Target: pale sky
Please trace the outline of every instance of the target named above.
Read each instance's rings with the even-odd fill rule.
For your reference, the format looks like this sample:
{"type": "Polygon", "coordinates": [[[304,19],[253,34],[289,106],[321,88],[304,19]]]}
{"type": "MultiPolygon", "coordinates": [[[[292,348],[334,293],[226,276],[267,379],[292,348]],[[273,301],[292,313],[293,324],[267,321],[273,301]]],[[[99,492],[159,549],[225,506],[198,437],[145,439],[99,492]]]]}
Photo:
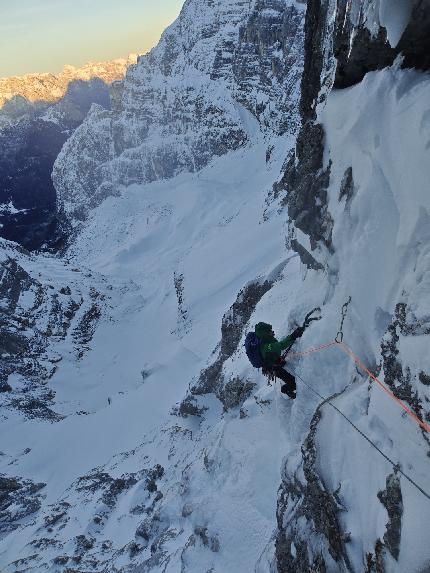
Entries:
{"type": "Polygon", "coordinates": [[[36,72],[60,72],[64,64],[81,65],[88,61],[100,61],[126,56],[129,52],[141,53],[147,51],[156,44],[163,30],[176,19],[185,0],[0,0],[0,77],[36,72]]]}

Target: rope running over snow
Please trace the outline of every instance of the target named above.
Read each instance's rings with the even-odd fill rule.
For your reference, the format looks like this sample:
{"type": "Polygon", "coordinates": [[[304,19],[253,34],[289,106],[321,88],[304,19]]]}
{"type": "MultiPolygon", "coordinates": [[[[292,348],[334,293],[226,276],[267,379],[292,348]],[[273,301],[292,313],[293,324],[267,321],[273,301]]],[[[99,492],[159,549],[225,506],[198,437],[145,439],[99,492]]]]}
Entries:
{"type": "Polygon", "coordinates": [[[304,385],[323,401],[321,406],[327,403],[343,417],[357,432],[393,466],[395,473],[400,473],[404,477],[419,491],[428,499],[430,500],[430,495],[400,468],[400,464],[396,463],[379,448],[372,440],[349,419],[341,410],[330,401],[330,399],[325,398],[311,386],[303,380],[303,378],[297,374],[294,375],[299,378],[304,385]]]}
{"type": "Polygon", "coordinates": [[[422,420],[401,400],[393,394],[389,388],[378,379],[362,362],[346,343],[333,341],[333,342],[316,347],[310,348],[302,352],[291,353],[286,356],[286,361],[287,359],[305,355],[332,347],[332,346],[336,346],[342,349],[356,364],[364,372],[374,381],[379,385],[381,389],[409,415],[421,428],[430,434],[430,427],[422,420]]]}

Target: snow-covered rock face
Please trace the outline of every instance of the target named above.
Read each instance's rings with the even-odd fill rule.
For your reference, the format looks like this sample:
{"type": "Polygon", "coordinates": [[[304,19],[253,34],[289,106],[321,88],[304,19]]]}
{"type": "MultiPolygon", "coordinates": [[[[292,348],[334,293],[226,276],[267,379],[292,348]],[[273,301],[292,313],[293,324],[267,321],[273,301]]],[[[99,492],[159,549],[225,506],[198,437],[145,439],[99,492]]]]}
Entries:
{"type": "Polygon", "coordinates": [[[82,68],[67,66],[63,72],[57,76],[46,74],[0,79],[0,104],[4,103],[0,110],[0,236],[17,242],[31,250],[43,248],[58,248],[65,240],[65,225],[60,225],[56,202],[56,193],[52,183],[51,175],[54,162],[66,140],[83,121],[92,105],[96,103],[105,109],[110,109],[111,82],[123,78],[128,65],[136,61],[136,56],[126,59],[87,65],[82,68]],[[13,213],[6,207],[13,204],[13,213]]]}
{"type": "Polygon", "coordinates": [[[302,65],[303,17],[304,7],[295,1],[275,0],[187,0],[177,21],[165,31],[159,44],[151,53],[140,58],[136,66],[130,68],[123,84],[118,85],[114,97],[114,107],[111,113],[95,107],[84,123],[64,147],[55,164],[53,178],[61,207],[71,219],[72,224],[85,218],[90,210],[108,196],[117,194],[123,186],[173,177],[181,171],[198,171],[213,158],[243,145],[252,138],[255,126],[249,119],[249,112],[258,119],[260,128],[271,133],[294,133],[298,125],[297,102],[302,65]]]}
{"type": "Polygon", "coordinates": [[[341,2],[337,4],[336,15],[335,34],[333,38],[333,50],[337,60],[337,68],[335,78],[335,87],[346,87],[360,81],[365,73],[391,65],[400,52],[406,67],[413,67],[424,70],[429,69],[430,65],[429,49],[430,41],[426,32],[430,21],[430,5],[429,1],[403,0],[393,3],[386,0],[368,0],[364,2],[359,0],[350,2],[341,2]]]}
{"type": "MultiPolygon", "coordinates": [[[[427,116],[430,85],[428,75],[400,67],[428,68],[428,48],[423,49],[429,36],[429,3],[401,2],[387,10],[386,2],[319,2],[308,2],[305,45],[306,50],[301,99],[302,126],[294,153],[290,152],[283,179],[274,188],[282,197],[290,218],[288,242],[309,269],[326,270],[327,282],[319,287],[325,299],[326,313],[338,296],[338,309],[351,294],[353,309],[346,336],[348,344],[359,351],[371,369],[423,420],[429,420],[427,377],[428,361],[423,345],[429,332],[429,312],[422,289],[428,281],[428,195],[423,191],[427,186],[429,157],[427,116]],[[337,91],[331,89],[359,83],[353,89],[337,91]],[[392,65],[388,70],[368,73],[392,65]],[[403,60],[394,61],[400,53],[403,60]]],[[[376,453],[357,454],[356,447],[364,447],[363,440],[326,406],[319,408],[310,421],[310,430],[301,448],[300,463],[289,459],[285,464],[278,502],[277,564],[279,572],[300,571],[425,571],[428,561],[416,506],[428,501],[376,453]],[[356,465],[357,455],[367,456],[365,467],[356,465]]],[[[334,403],[363,431],[372,437],[393,460],[413,472],[416,481],[427,485],[428,436],[411,423],[393,422],[383,397],[373,387],[363,388],[363,372],[347,370],[340,373],[342,358],[331,355],[307,361],[298,372],[324,396],[335,395],[334,403]],[[338,379],[338,384],[328,385],[328,378],[338,379]],[[319,368],[324,363],[323,381],[319,368]],[[408,447],[412,440],[417,449],[408,447]]]]}
{"type": "Polygon", "coordinates": [[[79,270],[47,258],[42,272],[38,269],[43,258],[33,258],[27,251],[5,241],[1,241],[0,280],[0,304],[2,319],[0,334],[0,393],[4,420],[9,417],[8,411],[18,410],[25,416],[54,422],[62,419],[62,415],[52,409],[55,399],[55,390],[48,385],[60,362],[69,356],[79,360],[88,349],[95,329],[107,306],[107,294],[102,281],[97,290],[95,281],[82,280],[79,270]]]}

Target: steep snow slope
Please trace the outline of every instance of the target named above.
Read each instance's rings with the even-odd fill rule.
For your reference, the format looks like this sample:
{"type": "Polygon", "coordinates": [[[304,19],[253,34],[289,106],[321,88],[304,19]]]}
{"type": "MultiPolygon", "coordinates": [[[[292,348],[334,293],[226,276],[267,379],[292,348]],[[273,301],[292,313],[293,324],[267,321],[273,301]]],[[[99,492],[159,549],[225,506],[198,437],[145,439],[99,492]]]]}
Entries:
{"type": "MultiPolygon", "coordinates": [[[[60,570],[79,561],[79,567],[118,568],[147,561],[147,568],[156,571],[168,563],[171,571],[178,570],[182,559],[190,570],[209,570],[212,564],[221,570],[245,571],[253,567],[273,533],[279,468],[284,449],[275,407],[281,410],[287,406],[266,401],[274,392],[263,385],[248,405],[248,420],[229,414],[223,419],[221,404],[214,399],[205,400],[210,410],[206,423],[167,416],[173,404],[181,400],[192,377],[197,377],[211,349],[218,343],[221,316],[238,291],[257,276],[279,279],[294,263],[283,247],[283,217],[266,204],[267,183],[279,173],[285,148],[293,139],[272,140],[278,150],[266,165],[266,141],[258,138],[253,145],[223,157],[197,175],[180,175],[174,180],[129,188],[123,198],[109,198],[93,214],[86,229],[80,234],[69,253],[70,264],[93,268],[93,278],[100,272],[116,285],[87,351],[77,363],[67,342],[53,347],[64,358],[49,384],[56,391],[55,408],[65,418],[53,427],[37,420],[24,420],[19,413],[9,413],[2,423],[4,442],[2,472],[13,461],[13,474],[45,485],[41,510],[21,528],[1,541],[1,560],[6,564],[20,557],[20,566],[29,571],[50,566],[60,570]],[[245,534],[250,544],[236,551],[245,534]],[[158,542],[151,549],[146,538],[158,542]],[[255,451],[249,450],[249,439],[254,443],[255,451]]],[[[5,521],[14,523],[14,511],[11,507],[5,521]]],[[[95,281],[81,273],[83,284],[95,281]]],[[[5,571],[15,571],[15,565],[9,565],[5,571]]]]}
{"type": "MultiPolygon", "coordinates": [[[[430,368],[425,349],[428,328],[428,239],[424,213],[429,207],[425,186],[429,79],[423,74],[393,69],[371,74],[359,86],[330,94],[321,117],[327,134],[326,161],[332,160],[329,206],[333,219],[334,256],[313,251],[327,272],[306,269],[283,245],[284,215],[276,202],[267,204],[267,182],[277,177],[288,140],[275,140],[275,155],[266,167],[265,140],[221,158],[198,174],[184,174],[171,181],[131,187],[122,198],[110,198],[97,208],[70,252],[70,263],[87,265],[115,282],[109,320],[102,320],[84,357],[77,363],[64,355],[64,364],[52,378],[58,413],[68,416],[54,427],[13,416],[2,423],[5,443],[3,465],[8,473],[47,486],[35,492],[40,508],[15,535],[5,536],[1,546],[3,563],[24,559],[5,571],[87,568],[110,571],[308,571],[324,567],[329,571],[424,571],[429,558],[422,528],[430,513],[429,501],[403,478],[328,406],[317,409],[320,400],[299,381],[297,401],[287,401],[247,362],[242,345],[246,329],[260,320],[269,320],[280,334],[287,333],[311,306],[322,305],[324,319],[307,331],[297,350],[332,340],[338,328],[341,306],[349,294],[353,298],[344,325],[345,341],[403,400],[410,400],[424,417],[429,397],[426,382],[430,368]],[[230,303],[223,320],[223,339],[238,330],[239,340],[207,391],[207,376],[198,375],[219,338],[220,319],[230,303]],[[393,119],[392,128],[401,131],[410,151],[403,164],[398,164],[398,142],[388,137],[386,115],[393,119]],[[199,416],[190,416],[185,399],[172,416],[166,415],[193,378],[189,392],[199,416]],[[257,276],[272,287],[253,299],[250,288],[257,276]],[[349,166],[353,183],[340,185],[349,166]],[[391,94],[379,111],[380,93],[391,94]]],[[[364,377],[337,347],[291,361],[293,370],[325,397],[342,392],[333,402],[426,491],[430,491],[428,441],[414,422],[364,377]]],[[[217,360],[216,351],[206,366],[217,360]]]]}

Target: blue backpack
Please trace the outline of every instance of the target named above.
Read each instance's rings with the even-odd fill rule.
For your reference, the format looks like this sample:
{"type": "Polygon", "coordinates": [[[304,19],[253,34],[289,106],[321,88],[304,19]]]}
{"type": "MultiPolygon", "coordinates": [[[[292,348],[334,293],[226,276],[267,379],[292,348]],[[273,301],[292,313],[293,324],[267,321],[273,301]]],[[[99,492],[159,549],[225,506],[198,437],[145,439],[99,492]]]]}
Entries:
{"type": "Polygon", "coordinates": [[[262,356],[260,350],[261,341],[253,331],[247,334],[245,341],[245,347],[248,358],[252,365],[256,368],[260,368],[264,365],[262,356]]]}

